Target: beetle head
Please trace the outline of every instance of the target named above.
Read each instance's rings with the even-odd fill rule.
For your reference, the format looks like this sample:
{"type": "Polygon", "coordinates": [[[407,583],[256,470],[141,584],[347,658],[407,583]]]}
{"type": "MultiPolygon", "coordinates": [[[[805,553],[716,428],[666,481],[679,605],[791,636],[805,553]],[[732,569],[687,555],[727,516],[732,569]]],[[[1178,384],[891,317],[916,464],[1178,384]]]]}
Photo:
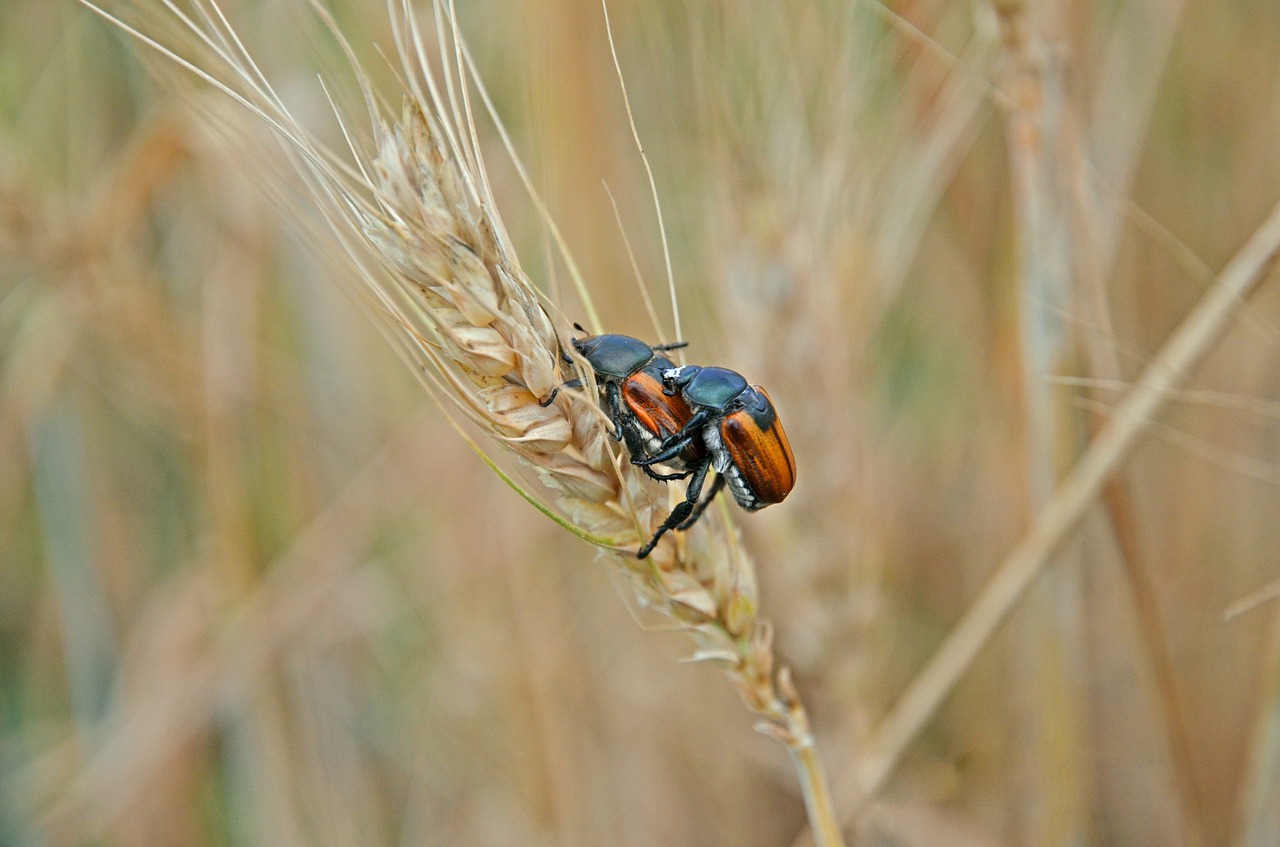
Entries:
{"type": "Polygon", "coordinates": [[[662,378],[664,385],[664,393],[668,395],[674,395],[680,392],[703,368],[695,365],[676,366],[670,367],[662,372],[662,378]]]}

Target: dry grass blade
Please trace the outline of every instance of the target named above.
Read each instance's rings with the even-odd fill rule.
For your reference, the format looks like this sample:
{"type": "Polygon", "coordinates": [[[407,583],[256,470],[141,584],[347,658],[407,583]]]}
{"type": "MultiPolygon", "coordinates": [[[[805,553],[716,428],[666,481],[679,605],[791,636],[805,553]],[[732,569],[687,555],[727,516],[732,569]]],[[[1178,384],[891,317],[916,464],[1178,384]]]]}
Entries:
{"type": "MultiPolygon", "coordinates": [[[[407,6],[391,8],[406,93],[401,113],[391,118],[379,107],[368,80],[351,59],[374,126],[363,136],[338,115],[357,161],[351,163],[326,148],[282,105],[215,3],[195,3],[196,14],[184,17],[168,2],[164,8],[130,3],[127,27],[173,60],[213,83],[261,117],[283,141],[315,207],[290,210],[302,216],[324,215],[337,245],[337,268],[443,408],[464,416],[543,483],[560,518],[594,541],[627,576],[638,602],[676,621],[696,643],[695,657],[722,667],[763,730],[791,749],[820,844],[841,843],[805,710],[785,670],[775,662],[770,624],[759,618],[755,569],[725,514],[710,515],[692,530],[662,544],[647,561],[637,561],[631,550],[650,535],[667,513],[670,490],[650,480],[619,453],[595,401],[571,391],[546,408],[537,402],[569,375],[560,371],[562,343],[542,296],[521,267],[493,201],[473,120],[470,79],[477,84],[450,5],[436,4],[439,54],[446,57],[443,87],[425,57],[427,40],[407,6]],[[178,35],[164,36],[176,23],[178,35]]],[[[543,499],[513,482],[531,501],[543,499]]]]}
{"type": "MultiPolygon", "coordinates": [[[[1018,219],[1021,288],[1023,377],[1029,446],[1030,488],[1036,508],[1042,508],[1054,480],[1054,443],[1075,443],[1075,435],[1054,412],[1053,399],[1038,375],[1064,368],[1073,355],[1073,339],[1061,322],[1073,299],[1101,330],[1084,334],[1084,353],[1094,374],[1117,379],[1121,373],[1114,349],[1102,343],[1099,336],[1114,336],[1100,256],[1091,187],[1084,177],[1085,156],[1064,83],[1063,66],[1055,59],[1026,3],[994,3],[1006,58],[1005,87],[1015,105],[1005,120],[1014,204],[1018,219]],[[1067,175],[1072,188],[1063,191],[1058,173],[1067,175]]],[[[1181,827],[1187,845],[1205,844],[1203,804],[1196,789],[1191,747],[1179,703],[1155,594],[1136,534],[1135,507],[1123,474],[1118,474],[1105,483],[1101,494],[1128,579],[1150,670],[1154,677],[1181,815],[1181,827]]],[[[1053,691],[1054,705],[1032,710],[1031,727],[1019,729],[1046,747],[1031,751],[1023,766],[1034,778],[1055,780],[1054,789],[1039,791],[1058,812],[1044,811],[1029,825],[1037,826],[1054,817],[1070,818],[1073,832],[1086,830],[1080,762],[1053,761],[1053,756],[1074,757],[1084,746],[1080,741],[1081,727],[1067,716],[1081,712],[1081,705],[1065,703],[1061,691],[1053,691]],[[1077,738],[1054,745],[1046,739],[1060,739],[1073,731],[1077,738]],[[1049,720],[1059,725],[1054,731],[1045,727],[1049,720]]],[[[1023,656],[1053,627],[1054,614],[1042,614],[1050,598],[1074,592],[1071,574],[1040,583],[1022,620],[1025,628],[1010,645],[1023,656]]],[[[1107,148],[1133,148],[1143,122],[1127,114],[1126,131],[1107,148]]],[[[1106,418],[1091,418],[1091,434],[1098,432],[1106,418]]],[[[1070,643],[1071,637],[1058,630],[1051,636],[1060,643],[1070,643]]],[[[1033,690],[1054,689],[1037,678],[1033,690]]],[[[1080,631],[1078,618],[1067,628],[1080,631]]],[[[1087,600],[1073,604],[1078,609],[1091,604],[1087,600]]]]}
{"type": "MultiPolygon", "coordinates": [[[[321,608],[332,605],[381,514],[400,512],[421,493],[422,485],[388,489],[383,483],[388,472],[415,463],[427,430],[421,418],[404,423],[401,431],[351,479],[347,486],[303,532],[271,568],[269,580],[240,602],[199,659],[148,679],[107,733],[58,796],[38,814],[39,828],[48,844],[72,844],[103,835],[125,815],[151,785],[151,775],[214,719],[220,695],[249,690],[321,608]]],[[[7,790],[18,799],[19,808],[38,805],[42,771],[48,763],[42,760],[15,775],[7,790]]],[[[202,585],[196,576],[188,588],[201,593],[225,590],[225,586],[202,585]]],[[[175,604],[174,616],[188,614],[183,604],[175,604]]]]}
{"type": "Polygon", "coordinates": [[[1134,450],[1155,415],[1170,401],[1171,393],[1211,349],[1249,293],[1260,283],[1280,252],[1280,209],[1278,205],[1223,271],[1206,296],[1177,329],[1054,494],[1027,533],[994,574],[958,624],[904,692],[894,709],[870,738],[855,769],[842,780],[840,797],[854,807],[879,790],[912,739],[918,734],[1096,498],[1107,481],[1134,450]]]}

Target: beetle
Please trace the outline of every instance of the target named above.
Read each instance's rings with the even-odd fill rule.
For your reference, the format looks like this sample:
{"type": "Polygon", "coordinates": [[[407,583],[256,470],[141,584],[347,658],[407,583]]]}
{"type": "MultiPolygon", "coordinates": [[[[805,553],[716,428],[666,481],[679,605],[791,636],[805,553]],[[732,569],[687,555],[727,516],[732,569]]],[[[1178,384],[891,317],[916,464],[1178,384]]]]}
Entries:
{"type": "Polygon", "coordinates": [[[636,464],[661,463],[681,454],[700,441],[706,454],[692,469],[685,500],[678,504],[650,541],[637,554],[643,559],[652,551],[663,534],[671,529],[684,530],[691,526],[726,484],[738,505],[749,512],[782,502],[796,485],[796,464],[789,442],[769,395],[760,386],[750,386],[738,372],[718,367],[681,366],[663,371],[664,393],[683,398],[694,412],[681,430],[636,464]],[[707,498],[699,503],[705,478],[712,467],[718,475],[707,498]]]}
{"type": "MultiPolygon", "coordinates": [[[[659,473],[642,461],[685,427],[694,414],[684,399],[667,392],[661,375],[676,366],[661,353],[687,346],[686,341],[653,346],[633,337],[617,334],[603,334],[573,340],[572,345],[594,371],[604,407],[614,426],[613,438],[624,441],[631,461],[643,468],[650,477],[664,481],[685,478],[693,472],[686,466],[702,461],[705,451],[701,445],[691,443],[687,448],[673,452],[663,461],[680,469],[671,473],[659,473]]],[[[581,388],[582,378],[565,382],[539,403],[544,406],[551,404],[560,388],[581,388]]],[[[566,355],[566,363],[572,365],[572,360],[566,355]]]]}

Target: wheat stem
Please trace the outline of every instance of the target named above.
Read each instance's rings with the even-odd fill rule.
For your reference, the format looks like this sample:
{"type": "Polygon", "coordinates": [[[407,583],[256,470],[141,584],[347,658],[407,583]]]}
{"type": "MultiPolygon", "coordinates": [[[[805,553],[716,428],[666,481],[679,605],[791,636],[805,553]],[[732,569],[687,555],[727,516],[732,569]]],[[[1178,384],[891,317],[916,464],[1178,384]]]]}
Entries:
{"type": "Polygon", "coordinates": [[[835,814],[830,791],[824,768],[818,758],[815,746],[811,742],[801,746],[792,746],[788,748],[801,783],[808,817],[817,847],[836,847],[844,844],[835,814]]]}

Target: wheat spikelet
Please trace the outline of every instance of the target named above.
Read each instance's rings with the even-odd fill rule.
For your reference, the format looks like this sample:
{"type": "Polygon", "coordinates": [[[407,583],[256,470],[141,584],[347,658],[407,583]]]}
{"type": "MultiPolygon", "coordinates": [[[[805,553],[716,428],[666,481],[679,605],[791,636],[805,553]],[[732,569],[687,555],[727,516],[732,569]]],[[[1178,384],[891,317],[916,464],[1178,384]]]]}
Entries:
{"type": "MultiPolygon", "coordinates": [[[[720,665],[759,721],[756,727],[786,744],[795,759],[812,820],[823,844],[839,843],[806,714],[786,669],[774,663],[771,626],[756,615],[759,604],[754,566],[725,513],[710,513],[689,532],[673,533],[643,562],[633,554],[668,514],[674,490],[650,479],[620,452],[598,403],[589,368],[579,367],[587,389],[561,392],[556,403],[543,408],[537,400],[574,375],[561,370],[563,345],[547,303],[523,271],[492,199],[477,143],[468,83],[469,65],[449,9],[436,8],[440,54],[455,57],[440,85],[425,57],[423,35],[408,8],[391,9],[406,89],[403,108],[395,121],[382,112],[350,50],[348,55],[373,120],[367,150],[351,141],[354,164],[325,149],[288,111],[252,62],[218,8],[198,1],[172,40],[194,55],[186,56],[150,37],[173,27],[175,9],[132,4],[128,20],[112,19],[253,110],[281,137],[350,267],[353,287],[444,409],[460,412],[538,477],[553,499],[554,507],[540,506],[563,525],[596,544],[627,578],[638,603],[679,623],[696,643],[692,659],[720,665]]],[[[507,479],[531,501],[542,499],[507,479]]]]}
{"type": "MultiPolygon", "coordinates": [[[[410,103],[398,125],[382,124],[377,131],[377,151],[369,165],[372,192],[381,206],[376,212],[361,208],[355,195],[346,195],[353,222],[395,282],[428,307],[415,313],[427,326],[412,326],[409,314],[397,316],[412,330],[442,383],[486,431],[528,465],[555,494],[558,510],[584,533],[609,545],[636,545],[664,515],[663,489],[625,461],[614,447],[606,423],[589,396],[570,396],[544,409],[537,401],[568,376],[556,369],[561,347],[551,320],[513,254],[504,246],[500,219],[489,204],[477,201],[476,180],[442,149],[427,114],[410,103]]],[[[666,611],[690,624],[720,618],[725,632],[739,638],[750,631],[751,619],[734,614],[732,628],[723,610],[755,608],[751,563],[737,547],[722,543],[712,534],[710,541],[677,550],[668,545],[655,555],[654,567],[636,565],[625,553],[612,554],[635,571],[651,577],[637,585],[657,589],[645,598],[656,606],[675,601],[666,611]]]]}
{"type": "Polygon", "coordinates": [[[556,506],[565,519],[602,545],[611,559],[630,573],[637,596],[644,604],[687,625],[698,645],[698,658],[718,660],[728,668],[750,706],[788,733],[790,705],[775,687],[768,626],[756,618],[757,598],[753,565],[726,521],[712,520],[658,547],[649,561],[637,562],[631,550],[652,534],[669,509],[666,487],[648,478],[619,452],[590,391],[541,407],[537,401],[568,376],[557,369],[562,344],[534,288],[505,244],[501,221],[471,174],[436,141],[443,134],[416,104],[408,104],[398,125],[382,124],[377,128],[377,151],[367,168],[380,210],[362,209],[354,195],[346,195],[353,222],[393,279],[427,307],[415,313],[427,326],[413,326],[407,314],[397,316],[411,328],[441,381],[478,424],[529,467],[554,494],[556,506]]]}

